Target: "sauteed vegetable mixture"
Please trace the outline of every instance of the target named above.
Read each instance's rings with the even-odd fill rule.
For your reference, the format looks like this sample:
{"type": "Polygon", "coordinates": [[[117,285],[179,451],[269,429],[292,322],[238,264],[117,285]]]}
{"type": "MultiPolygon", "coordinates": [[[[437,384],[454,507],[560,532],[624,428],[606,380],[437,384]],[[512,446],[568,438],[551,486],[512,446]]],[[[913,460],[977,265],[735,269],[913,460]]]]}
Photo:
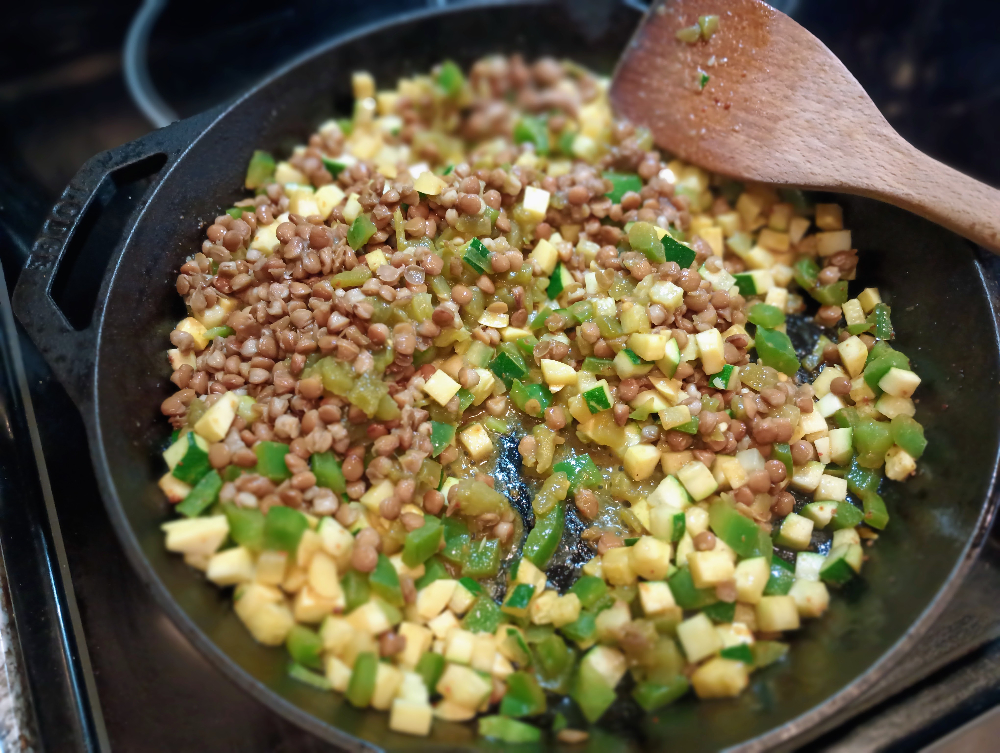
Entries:
{"type": "Polygon", "coordinates": [[[232,595],[235,612],[258,642],[287,648],[294,678],[387,713],[392,730],[427,736],[435,720],[477,720],[481,734],[504,740],[581,742],[613,703],[654,711],[689,693],[706,700],[741,694],[751,673],[782,659],[803,620],[820,618],[838,589],[862,574],[866,548],[890,520],[878,486],[910,477],[926,444],[912,397],[921,380],[892,342],[890,309],[877,290],[854,283],[857,255],[837,204],[811,204],[799,193],[728,182],[656,152],[647,129],[612,118],[605,81],[571,62],[483,58],[466,74],[451,61],[382,91],[366,73],[354,74],[354,116],[326,123],[284,161],[256,151],[245,178],[252,195],[218,215],[175,283],[190,312],[170,334],[173,393],[161,406],[175,430],[160,483],[178,518],[163,525],[167,547],[232,595]]]}

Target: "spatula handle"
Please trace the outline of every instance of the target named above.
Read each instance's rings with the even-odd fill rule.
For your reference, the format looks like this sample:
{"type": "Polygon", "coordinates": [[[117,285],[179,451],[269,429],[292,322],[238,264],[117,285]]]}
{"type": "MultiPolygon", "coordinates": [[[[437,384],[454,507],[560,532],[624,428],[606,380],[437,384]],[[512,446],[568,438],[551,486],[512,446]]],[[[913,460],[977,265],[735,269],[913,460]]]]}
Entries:
{"type": "Polygon", "coordinates": [[[943,226],[1000,255],[1000,191],[955,170],[929,157],[900,139],[899,148],[885,151],[878,167],[868,171],[868,186],[861,193],[883,200],[913,212],[943,226]]]}

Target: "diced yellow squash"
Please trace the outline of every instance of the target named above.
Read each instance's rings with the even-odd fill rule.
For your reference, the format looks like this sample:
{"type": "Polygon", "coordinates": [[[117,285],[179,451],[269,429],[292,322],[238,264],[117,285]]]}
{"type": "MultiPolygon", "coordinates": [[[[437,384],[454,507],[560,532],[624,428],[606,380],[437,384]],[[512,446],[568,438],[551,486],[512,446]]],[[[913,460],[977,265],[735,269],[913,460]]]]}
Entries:
{"type": "Polygon", "coordinates": [[[403,672],[394,665],[383,662],[379,662],[377,666],[374,690],[371,701],[371,706],[376,709],[384,711],[389,709],[403,680],[403,672]]]}
{"type": "Polygon", "coordinates": [[[811,225],[811,221],[807,218],[803,217],[793,217],[789,223],[789,234],[791,242],[797,245],[803,238],[811,225]]]}
{"type": "Polygon", "coordinates": [[[678,625],[676,630],[678,639],[689,662],[696,663],[716,653],[723,648],[722,640],[711,621],[704,613],[700,613],[690,618],[685,620],[678,625]]]}
{"type": "Polygon", "coordinates": [[[842,501],[846,499],[847,493],[847,479],[824,474],[821,477],[814,493],[814,499],[818,501],[842,501]]]}
{"type": "Polygon", "coordinates": [[[218,586],[223,587],[251,581],[254,580],[254,565],[253,558],[249,550],[242,546],[238,546],[230,549],[215,553],[209,560],[206,574],[207,578],[218,586]]]}
{"type": "Polygon", "coordinates": [[[507,327],[509,323],[509,315],[504,312],[491,311],[487,309],[479,316],[478,323],[486,327],[492,327],[497,329],[501,329],[507,327]]]}
{"type": "Polygon", "coordinates": [[[643,581],[638,584],[640,603],[646,616],[653,616],[661,614],[676,606],[675,600],[667,583],[663,581],[655,581],[647,582],[643,581]]]}
{"type": "Polygon", "coordinates": [[[168,356],[171,369],[175,371],[183,365],[189,365],[193,370],[196,366],[196,357],[194,352],[190,351],[183,353],[177,348],[168,349],[168,356]]]}
{"type": "Polygon", "coordinates": [[[325,663],[325,674],[333,690],[340,693],[346,692],[350,681],[351,669],[339,657],[332,655],[327,655],[325,663]]]}
{"type": "Polygon", "coordinates": [[[546,275],[551,275],[559,258],[557,249],[547,239],[540,239],[528,257],[538,262],[539,266],[546,275]]]}
{"type": "Polygon", "coordinates": [[[878,386],[886,393],[896,397],[905,398],[910,398],[913,394],[921,382],[920,377],[913,372],[908,370],[893,367],[880,379],[878,386]]]}
{"type": "Polygon", "coordinates": [[[425,171],[417,177],[414,183],[414,189],[421,193],[428,195],[436,196],[442,194],[446,189],[448,184],[440,177],[429,171],[425,171]]]}
{"type": "Polygon", "coordinates": [[[734,578],[735,574],[734,564],[728,555],[723,551],[714,549],[706,551],[695,551],[688,555],[687,561],[695,588],[709,588],[734,578]]]}
{"type": "Polygon", "coordinates": [[[176,478],[169,471],[158,480],[158,485],[169,501],[176,504],[184,500],[190,492],[192,487],[176,478]]]}
{"type": "Polygon", "coordinates": [[[434,717],[443,721],[458,722],[464,722],[472,719],[477,715],[477,710],[473,708],[469,708],[463,705],[445,699],[440,701],[433,708],[434,717]]]}
{"type": "Polygon", "coordinates": [[[161,529],[166,533],[166,550],[173,552],[210,556],[216,552],[229,533],[229,526],[225,515],[210,516],[171,521],[161,525],[161,529]]]}
{"type": "Polygon", "coordinates": [[[236,308],[236,304],[233,299],[223,296],[218,296],[217,303],[213,306],[204,310],[197,318],[207,329],[222,326],[227,320],[229,316],[236,308]]]}
{"type": "Polygon", "coordinates": [[[323,550],[333,557],[339,568],[343,570],[347,567],[353,550],[354,538],[349,531],[344,528],[334,517],[325,517],[319,525],[318,530],[323,550]]]}
{"type": "Polygon", "coordinates": [[[308,184],[308,179],[304,174],[295,168],[287,161],[279,161],[276,167],[275,174],[275,182],[285,185],[290,184],[308,184]]]}
{"type": "Polygon", "coordinates": [[[343,597],[336,563],[330,555],[323,551],[317,551],[311,559],[308,570],[308,581],[311,587],[322,596],[336,600],[343,597]]]}
{"type": "Polygon", "coordinates": [[[536,566],[528,559],[522,558],[518,564],[517,573],[515,580],[516,583],[522,583],[534,586],[535,590],[534,595],[537,597],[541,592],[545,590],[547,579],[545,573],[536,566]]]}
{"type": "Polygon", "coordinates": [[[821,581],[803,580],[797,579],[793,584],[788,594],[794,601],[800,617],[805,618],[814,618],[819,617],[825,612],[829,605],[830,597],[826,585],[821,581]]]}
{"type": "Polygon", "coordinates": [[[631,566],[629,547],[618,547],[608,550],[602,557],[602,569],[604,578],[612,585],[621,586],[634,584],[638,578],[631,566]]]}
{"type": "Polygon", "coordinates": [[[717,490],[718,485],[709,469],[699,461],[691,461],[677,471],[677,478],[683,485],[694,501],[699,501],[713,494],[717,490]]]}
{"type": "Polygon", "coordinates": [[[724,352],[724,342],[718,329],[712,328],[695,335],[703,368],[706,373],[710,375],[721,371],[726,364],[724,352]]]}
{"type": "Polygon", "coordinates": [[[450,663],[446,667],[435,689],[447,700],[457,705],[474,711],[488,698],[492,688],[491,683],[469,667],[450,663]]]}
{"type": "Polygon", "coordinates": [[[885,475],[889,478],[896,481],[902,481],[911,475],[916,472],[916,460],[898,445],[894,445],[885,455],[885,475]]]}
{"type": "Polygon", "coordinates": [[[423,384],[423,390],[442,406],[446,405],[458,392],[461,387],[461,385],[449,376],[445,371],[439,369],[423,384]]]}
{"type": "Polygon", "coordinates": [[[734,574],[737,592],[737,600],[749,604],[757,604],[763,596],[763,592],[770,577],[770,567],[765,557],[756,557],[749,559],[743,560],[736,566],[734,574]]]}
{"type": "Polygon", "coordinates": [[[403,667],[410,669],[414,668],[422,655],[429,650],[433,639],[433,632],[428,628],[413,622],[405,621],[398,627],[398,632],[406,641],[405,649],[398,655],[399,664],[403,667]]]}
{"type": "Polygon", "coordinates": [[[342,592],[336,598],[326,597],[315,591],[308,583],[304,583],[297,591],[293,603],[293,615],[297,621],[311,624],[320,622],[334,611],[338,609],[343,609],[345,602],[342,592]]]}
{"type": "Polygon", "coordinates": [[[723,229],[717,226],[701,228],[696,234],[709,245],[714,255],[719,257],[723,256],[724,252],[723,229]]]}
{"type": "Polygon", "coordinates": [[[628,448],[625,452],[623,459],[623,465],[627,473],[636,481],[640,481],[650,477],[660,462],[660,452],[654,445],[646,444],[639,444],[628,448]]]}
{"type": "Polygon", "coordinates": [[[490,456],[493,452],[494,446],[487,432],[480,423],[474,423],[459,434],[459,439],[473,461],[477,462],[481,462],[490,456]]]}
{"type": "Polygon", "coordinates": [[[362,207],[357,193],[350,194],[342,211],[343,216],[348,223],[353,223],[356,218],[362,213],[362,207]]]}
{"type": "Polygon", "coordinates": [[[604,679],[608,687],[614,689],[625,675],[628,666],[627,661],[623,653],[617,649],[606,646],[594,646],[583,658],[580,662],[586,664],[604,679]]]}
{"type": "Polygon", "coordinates": [[[477,671],[489,673],[492,671],[495,661],[496,651],[496,643],[495,636],[490,633],[475,633],[473,640],[473,648],[470,663],[471,667],[477,671]]]}
{"type": "Polygon", "coordinates": [[[296,622],[280,591],[275,588],[254,583],[239,585],[234,596],[234,611],[255,639],[260,643],[273,646],[282,644],[296,622]]]}
{"type": "Polygon", "coordinates": [[[747,666],[741,661],[716,657],[698,668],[691,677],[691,683],[697,696],[702,699],[736,697],[747,687],[749,680],[747,666]]]}
{"type": "Polygon", "coordinates": [[[543,378],[548,385],[553,386],[558,386],[577,385],[578,374],[571,365],[551,359],[542,359],[540,364],[543,378]]]}
{"type": "Polygon", "coordinates": [[[354,609],[347,617],[348,622],[358,631],[367,633],[372,636],[376,636],[391,629],[392,625],[378,602],[370,601],[354,609]]]}
{"type": "Polygon", "coordinates": [[[467,665],[471,663],[475,644],[475,635],[469,631],[459,628],[453,628],[448,634],[446,638],[445,657],[447,661],[467,665]]]}
{"type": "Polygon", "coordinates": [[[632,333],[628,340],[628,347],[632,350],[641,358],[646,361],[657,361],[664,358],[669,335],[660,333],[655,334],[637,333],[632,333]]]}
{"type": "Polygon", "coordinates": [[[877,304],[882,302],[878,288],[866,288],[859,295],[857,300],[858,300],[866,314],[870,313],[874,309],[877,304]]]}
{"type": "Polygon", "coordinates": [[[390,729],[396,732],[417,736],[426,736],[430,734],[433,718],[433,710],[429,703],[420,703],[397,698],[392,701],[389,723],[390,729]]]}
{"type": "MultiPolygon", "coordinates": [[[[529,185],[525,187],[524,192],[523,205],[524,209],[529,215],[533,219],[539,222],[543,221],[546,215],[551,195],[549,191],[529,185]]],[[[547,270],[550,275],[552,270],[547,270]]]]}
{"type": "Polygon", "coordinates": [[[395,492],[395,488],[392,482],[384,478],[383,480],[369,488],[362,496],[359,501],[366,508],[374,513],[378,513],[381,502],[393,496],[395,492]]]}
{"type": "Polygon", "coordinates": [[[759,631],[774,632],[799,629],[800,625],[798,608],[793,597],[785,595],[777,596],[762,596],[756,607],[756,616],[759,631]]]}
{"type": "Polygon", "coordinates": [[[207,328],[204,324],[194,317],[186,317],[175,326],[175,329],[189,334],[194,340],[195,346],[197,350],[203,350],[208,344],[208,340],[205,335],[207,328]]]}
{"type": "Polygon", "coordinates": [[[638,576],[646,580],[661,580],[665,578],[670,568],[671,550],[671,544],[650,536],[642,536],[633,546],[625,548],[629,555],[629,564],[633,572],[638,576]]]}
{"type": "Polygon", "coordinates": [[[430,583],[418,591],[416,605],[418,615],[424,622],[428,622],[438,616],[445,608],[454,595],[458,582],[452,579],[440,579],[430,583]]]}
{"type": "Polygon", "coordinates": [[[551,624],[552,620],[551,615],[554,607],[559,598],[558,593],[550,590],[534,597],[529,605],[528,615],[530,620],[533,624],[540,625],[551,624]]]}
{"type": "Polygon", "coordinates": [[[428,626],[432,631],[436,639],[446,639],[450,632],[459,626],[459,622],[455,615],[450,611],[444,610],[439,615],[428,622],[428,626]]]}

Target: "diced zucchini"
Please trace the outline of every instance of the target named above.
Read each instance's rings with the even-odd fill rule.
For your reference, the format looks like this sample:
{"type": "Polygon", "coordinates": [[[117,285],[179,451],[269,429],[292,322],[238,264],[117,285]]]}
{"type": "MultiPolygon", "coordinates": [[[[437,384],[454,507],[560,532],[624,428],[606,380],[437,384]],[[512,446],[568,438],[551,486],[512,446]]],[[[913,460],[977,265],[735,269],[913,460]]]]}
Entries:
{"type": "Polygon", "coordinates": [[[447,404],[458,392],[462,388],[460,384],[450,377],[447,373],[439,369],[423,384],[423,390],[438,403],[443,406],[447,404]]]}
{"type": "Polygon", "coordinates": [[[743,661],[717,657],[700,666],[691,676],[691,684],[697,696],[702,699],[734,697],[740,694],[748,685],[749,677],[747,666],[743,661]]]}
{"type": "Polygon", "coordinates": [[[776,632],[788,630],[797,630],[800,626],[800,616],[795,600],[789,595],[776,595],[774,596],[763,596],[756,607],[757,626],[759,630],[767,632],[776,632]]]}
{"type": "Polygon", "coordinates": [[[651,507],[667,505],[678,510],[682,510],[691,505],[691,497],[677,477],[667,475],[646,499],[651,507]]]}
{"type": "Polygon", "coordinates": [[[602,379],[582,393],[583,398],[587,407],[591,414],[596,414],[602,411],[610,409],[614,405],[614,400],[611,394],[610,388],[606,380],[602,379]]]}
{"type": "Polygon", "coordinates": [[[664,357],[658,360],[656,364],[662,373],[668,378],[673,376],[681,360],[681,355],[678,342],[674,339],[669,339],[666,344],[664,357]]]}
{"type": "Polygon", "coordinates": [[[677,478],[683,485],[694,501],[699,501],[713,494],[718,488],[718,484],[711,472],[701,461],[692,461],[678,471],[677,478]]]}
{"type": "Polygon", "coordinates": [[[824,583],[818,580],[801,580],[797,579],[787,595],[794,600],[800,617],[807,618],[815,618],[821,616],[829,606],[829,593],[824,583]]]}
{"type": "Polygon", "coordinates": [[[818,501],[805,506],[802,511],[802,515],[813,521],[817,527],[821,529],[826,527],[830,522],[837,508],[837,502],[825,501],[818,501]]]}
{"type": "MultiPolygon", "coordinates": [[[[819,577],[824,581],[838,585],[844,584],[860,572],[863,560],[863,551],[859,543],[854,542],[836,546],[832,549],[825,559],[819,571],[819,577]]],[[[854,529],[843,529],[853,531],[854,529]]]]}
{"type": "Polygon", "coordinates": [[[677,605],[667,583],[663,581],[644,582],[638,583],[638,591],[641,605],[646,616],[659,615],[677,605]]]}
{"type": "Polygon", "coordinates": [[[726,364],[724,352],[724,342],[718,329],[712,328],[695,335],[703,368],[706,374],[710,375],[720,372],[726,364]]]}
{"type": "Polygon", "coordinates": [[[687,560],[692,579],[696,588],[707,588],[716,586],[735,577],[735,568],[733,560],[728,553],[720,548],[706,551],[696,551],[689,554],[687,560]]]}
{"type": "Polygon", "coordinates": [[[553,386],[564,386],[577,384],[578,375],[576,371],[568,364],[550,359],[541,359],[541,367],[543,378],[548,385],[553,386]]]}
{"type": "Polygon", "coordinates": [[[748,272],[738,273],[734,276],[736,285],[743,296],[764,295],[773,285],[773,279],[769,270],[762,269],[755,269],[748,272]]]}
{"type": "Polygon", "coordinates": [[[623,379],[645,375],[652,369],[653,364],[645,362],[634,352],[628,348],[622,348],[618,353],[613,360],[613,365],[619,377],[623,379]]]}
{"type": "Polygon", "coordinates": [[[796,557],[795,570],[795,576],[796,580],[817,581],[820,577],[820,570],[825,560],[824,556],[820,554],[812,552],[799,552],[796,557]]]}
{"type": "Polygon", "coordinates": [[[626,472],[636,481],[642,481],[651,476],[659,464],[661,456],[660,452],[654,445],[646,444],[638,444],[630,447],[625,451],[623,458],[623,466],[626,472]]]}
{"type": "Polygon", "coordinates": [[[824,474],[820,478],[814,493],[814,499],[818,501],[842,501],[846,499],[847,491],[847,481],[846,479],[824,474]]]}
{"type": "Polygon", "coordinates": [[[796,469],[791,482],[791,486],[796,489],[802,491],[815,491],[824,473],[825,465],[816,461],[811,461],[800,468],[796,469]]]}
{"type": "Polygon", "coordinates": [[[703,612],[681,622],[676,629],[678,639],[689,662],[696,663],[716,653],[723,648],[723,642],[710,619],[703,612]]]}
{"type": "Polygon", "coordinates": [[[546,291],[547,296],[553,301],[557,299],[559,295],[570,287],[577,284],[571,274],[561,262],[558,262],[551,275],[549,285],[546,291]]]}
{"type": "Polygon", "coordinates": [[[494,446],[487,432],[480,423],[474,423],[462,431],[459,438],[472,460],[476,462],[481,462],[490,456],[493,452],[494,446]]]}
{"type": "Polygon", "coordinates": [[[651,536],[642,536],[630,547],[624,547],[628,551],[630,567],[635,574],[646,580],[661,580],[667,576],[670,566],[671,548],[670,544],[651,536]]]}
{"type": "Polygon", "coordinates": [[[886,393],[896,397],[904,398],[908,398],[912,396],[921,380],[914,372],[895,367],[891,367],[888,371],[878,382],[878,386],[886,393]]]}
{"type": "Polygon", "coordinates": [[[665,357],[668,340],[668,335],[664,334],[655,334],[635,333],[629,336],[628,344],[628,348],[633,352],[641,359],[648,362],[659,361],[665,357]]]}
{"type": "Polygon", "coordinates": [[[778,545],[798,550],[804,550],[809,546],[814,526],[814,521],[794,513],[790,513],[783,522],[775,541],[778,545]]]}
{"type": "Polygon", "coordinates": [[[766,557],[756,557],[743,560],[736,566],[734,575],[737,591],[737,597],[740,602],[751,604],[755,604],[759,602],[770,577],[770,566],[766,557]]]}

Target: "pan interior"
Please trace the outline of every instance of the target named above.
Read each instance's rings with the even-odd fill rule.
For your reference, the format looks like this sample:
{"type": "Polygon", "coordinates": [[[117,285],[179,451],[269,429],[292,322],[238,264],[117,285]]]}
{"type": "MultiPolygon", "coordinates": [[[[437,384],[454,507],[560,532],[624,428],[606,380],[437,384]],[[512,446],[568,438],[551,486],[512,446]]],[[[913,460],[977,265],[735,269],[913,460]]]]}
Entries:
{"type": "MultiPolygon", "coordinates": [[[[230,598],[164,550],[159,525],[168,517],[167,504],[155,483],[163,471],[159,453],[170,431],[157,406],[171,392],[164,353],[172,325],[185,314],[173,285],[179,263],[199,245],[207,221],[243,194],[241,187],[247,160],[255,147],[285,154],[324,119],[350,110],[350,71],[367,68],[383,86],[392,84],[399,75],[425,70],[446,55],[464,65],[487,53],[520,51],[529,59],[545,54],[574,59],[597,70],[609,72],[639,18],[636,13],[612,2],[558,5],[541,4],[481,6],[395,24],[320,51],[252,92],[210,127],[161,185],[143,215],[115,271],[104,307],[96,378],[99,445],[93,449],[109,507],[142,573],[195,642],[231,669],[229,674],[274,707],[328,739],[349,744],[335,728],[390,750],[426,748],[429,742],[389,732],[384,713],[356,711],[335,694],[316,692],[287,678],[285,652],[257,646],[232,612],[230,598]]],[[[820,704],[858,678],[906,634],[933,601],[963,557],[991,488],[998,447],[998,352],[992,308],[971,247],[950,233],[897,209],[853,197],[844,201],[846,220],[862,253],[858,279],[879,288],[892,307],[899,345],[923,379],[917,417],[925,424],[929,445],[919,477],[885,494],[893,522],[868,554],[863,580],[835,596],[828,614],[796,635],[788,661],[753,675],[752,690],[731,701],[681,702],[649,717],[614,709],[588,744],[603,749],[657,749],[666,744],[682,744],[688,751],[715,750],[766,734],[820,704]]],[[[469,726],[437,722],[430,742],[460,748],[493,748],[469,726]]]]}

